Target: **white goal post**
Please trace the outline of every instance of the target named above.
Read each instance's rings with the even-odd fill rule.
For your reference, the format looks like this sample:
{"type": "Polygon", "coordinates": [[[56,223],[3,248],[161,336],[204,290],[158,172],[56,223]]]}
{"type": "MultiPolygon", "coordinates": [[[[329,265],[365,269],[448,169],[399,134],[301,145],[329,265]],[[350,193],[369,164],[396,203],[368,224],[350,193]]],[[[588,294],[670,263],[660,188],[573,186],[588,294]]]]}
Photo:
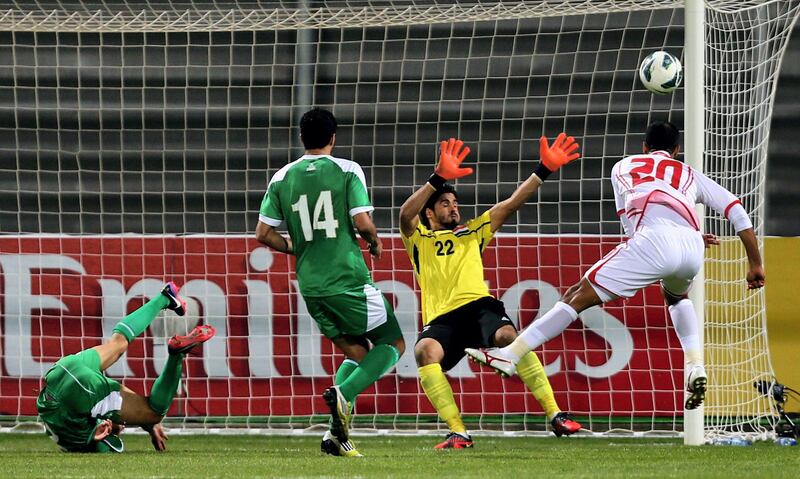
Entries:
{"type": "MultiPolygon", "coordinates": [[[[800,0],[532,1],[347,0],[323,2],[257,1],[18,0],[0,3],[0,211],[0,425],[11,426],[35,420],[35,399],[42,375],[58,357],[97,344],[123,316],[168,279],[184,284],[192,319],[179,323],[159,319],[108,374],[144,393],[163,366],[164,337],[204,320],[220,331],[187,366],[181,391],[169,415],[172,426],[275,431],[319,430],[326,421],[321,395],[341,358],[319,334],[298,293],[289,258],[258,246],[252,235],[269,176],[301,153],[297,130],[300,115],[312,105],[331,109],[340,122],[335,153],[362,164],[388,252],[380,262],[369,262],[376,281],[394,303],[409,348],[395,370],[358,398],[356,432],[441,430],[443,426],[419,387],[412,349],[420,324],[418,293],[409,261],[397,235],[399,205],[431,173],[439,140],[455,135],[471,146],[475,174],[456,183],[467,218],[507,197],[536,164],[535,139],[566,131],[580,141],[583,158],[560,172],[505,226],[485,255],[487,282],[521,328],[547,310],[584,271],[622,239],[608,176],[614,162],[639,151],[647,123],[669,118],[682,129],[684,159],[738,195],[751,216],[760,241],[764,234],[764,182],[772,107],[783,54],[800,10],[800,0]],[[684,62],[685,85],[666,97],[651,94],[638,82],[637,69],[643,58],[657,49],[673,52],[684,62]]],[[[683,435],[686,444],[700,444],[731,435],[768,439],[777,417],[753,382],[774,380],[768,349],[764,292],[745,289],[746,256],[726,220],[704,211],[704,230],[720,237],[723,243],[710,251],[692,294],[701,317],[709,382],[706,406],[692,415],[683,412],[683,357],[656,287],[587,312],[563,334],[538,350],[561,406],[595,433],[683,435]]],[[[448,374],[470,430],[536,433],[547,430],[540,406],[516,379],[504,381],[463,361],[448,374]]]]}

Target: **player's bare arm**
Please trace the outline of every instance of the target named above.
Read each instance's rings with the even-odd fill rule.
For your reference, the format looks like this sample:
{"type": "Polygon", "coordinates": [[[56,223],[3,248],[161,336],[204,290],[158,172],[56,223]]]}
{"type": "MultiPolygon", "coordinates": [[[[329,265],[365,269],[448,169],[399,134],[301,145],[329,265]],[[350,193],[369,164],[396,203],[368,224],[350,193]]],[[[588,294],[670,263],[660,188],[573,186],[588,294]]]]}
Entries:
{"type": "Polygon", "coordinates": [[[431,184],[426,182],[423,186],[417,189],[403,204],[400,209],[400,228],[403,235],[407,237],[411,236],[419,223],[419,219],[418,215],[422,208],[430,197],[436,190],[431,184]]]}
{"type": "MultiPolygon", "coordinates": [[[[750,218],[739,200],[729,191],[702,173],[692,170],[693,176],[696,180],[698,191],[697,201],[713,209],[721,215],[727,218],[743,244],[748,260],[748,270],[746,277],[748,289],[757,289],[763,287],[765,283],[765,274],[756,236],[750,218]]],[[[704,234],[704,240],[708,248],[709,242],[704,234]]],[[[719,244],[718,240],[711,244],[719,244]]]]}
{"type": "Polygon", "coordinates": [[[464,146],[461,140],[451,138],[446,141],[442,141],[440,145],[440,157],[434,173],[425,184],[414,192],[402,205],[400,211],[400,226],[402,234],[407,237],[412,235],[418,224],[419,220],[418,216],[427,201],[445,182],[472,174],[473,168],[461,168],[461,164],[471,151],[469,147],[464,146]]]}
{"type": "Polygon", "coordinates": [[[142,429],[146,431],[150,436],[152,445],[156,451],[162,452],[166,450],[166,442],[169,438],[162,426],[160,422],[158,424],[147,426],[142,426],[142,429]]]}
{"type": "Polygon", "coordinates": [[[353,216],[353,223],[360,236],[368,243],[370,254],[377,259],[380,259],[382,251],[382,244],[373,221],[367,212],[362,212],[353,216]]]}
{"type": "MultiPolygon", "coordinates": [[[[166,451],[166,441],[169,439],[160,422],[156,424],[149,424],[139,426],[150,435],[152,445],[156,451],[161,452],[166,451]]],[[[113,423],[109,418],[100,423],[96,429],[93,437],[96,442],[104,439],[113,434],[119,436],[125,428],[125,425],[113,423]]]]}
{"type": "Polygon", "coordinates": [[[542,184],[542,180],[535,174],[532,174],[515,190],[509,198],[494,205],[490,210],[491,225],[491,229],[494,233],[504,224],[508,217],[517,211],[539,188],[542,184]]]}
{"type": "Polygon", "coordinates": [[[748,285],[748,289],[757,289],[763,287],[765,283],[765,273],[762,260],[758,246],[757,240],[753,228],[749,228],[739,232],[738,234],[742,243],[743,243],[748,260],[749,269],[746,278],[748,285]]]}
{"type": "Polygon", "coordinates": [[[264,244],[277,251],[288,254],[293,254],[293,251],[291,239],[285,237],[275,230],[273,227],[262,222],[258,222],[256,229],[256,238],[260,243],[264,244]]]}
{"type": "Polygon", "coordinates": [[[556,171],[562,166],[580,157],[578,150],[579,146],[572,136],[568,137],[565,133],[560,133],[551,146],[543,135],[540,139],[540,163],[537,171],[522,183],[509,198],[493,206],[490,211],[492,232],[496,231],[501,227],[511,214],[515,213],[539,188],[549,174],[556,171]]]}

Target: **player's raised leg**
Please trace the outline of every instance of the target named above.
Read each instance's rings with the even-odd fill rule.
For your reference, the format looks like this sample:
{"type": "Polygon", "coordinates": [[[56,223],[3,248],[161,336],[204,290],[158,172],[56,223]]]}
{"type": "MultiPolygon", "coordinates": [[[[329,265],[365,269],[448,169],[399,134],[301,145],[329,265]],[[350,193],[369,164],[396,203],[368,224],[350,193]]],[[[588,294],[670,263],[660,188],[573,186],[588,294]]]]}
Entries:
{"type": "Polygon", "coordinates": [[[169,355],[161,373],[156,380],[152,387],[148,397],[140,396],[124,386],[122,391],[123,401],[119,416],[126,424],[139,425],[149,425],[159,423],[166,414],[175,396],[182,373],[182,364],[185,357],[192,349],[214,337],[216,331],[211,325],[198,325],[186,336],[173,336],[168,343],[169,355]]]}
{"type": "MultiPolygon", "coordinates": [[[[180,314],[185,314],[185,304],[178,294],[178,287],[169,282],[158,296],[153,298],[117,324],[111,338],[104,344],[60,359],[45,376],[45,385],[37,400],[37,410],[50,435],[64,450],[86,452],[123,451],[123,444],[116,435],[126,423],[149,425],[157,424],[161,418],[150,406],[137,408],[146,398],[137,399],[131,396],[131,392],[116,381],[105,376],[102,372],[116,362],[127,349],[129,344],[149,326],[162,309],[171,309],[180,314]]],[[[157,438],[163,438],[160,429],[150,428],[155,444],[157,438]]],[[[174,364],[166,369],[169,373],[174,368],[174,364]]]]}
{"type": "Polygon", "coordinates": [[[603,302],[591,284],[585,278],[569,289],[562,298],[550,311],[524,329],[511,344],[502,348],[494,348],[485,350],[477,349],[466,349],[466,353],[475,361],[494,369],[504,376],[510,376],[517,373],[518,364],[522,358],[532,351],[563,332],[571,322],[577,319],[579,312],[603,302]]]}
{"type": "Polygon", "coordinates": [[[100,356],[100,368],[103,372],[116,362],[127,349],[129,344],[146,330],[161,311],[165,309],[170,309],[180,316],[185,315],[186,303],[178,294],[179,289],[173,282],[169,282],[164,287],[159,295],[153,298],[124,318],[114,327],[112,337],[102,345],[93,348],[100,356]]]}
{"type": "Polygon", "coordinates": [[[476,361],[492,368],[505,376],[511,376],[517,372],[517,366],[521,359],[531,351],[563,332],[571,322],[577,319],[579,313],[589,307],[603,303],[587,280],[583,279],[580,283],[570,288],[561,300],[549,311],[522,331],[512,343],[505,347],[485,350],[475,349],[467,349],[466,353],[476,361]]]}

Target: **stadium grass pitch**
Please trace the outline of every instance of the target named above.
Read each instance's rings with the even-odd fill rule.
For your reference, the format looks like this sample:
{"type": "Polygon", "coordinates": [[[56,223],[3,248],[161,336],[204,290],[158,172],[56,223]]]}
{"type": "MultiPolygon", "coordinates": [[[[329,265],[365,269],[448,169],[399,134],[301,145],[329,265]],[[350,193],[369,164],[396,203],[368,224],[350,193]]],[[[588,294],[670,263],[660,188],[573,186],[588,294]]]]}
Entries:
{"type": "Polygon", "coordinates": [[[49,438],[36,434],[0,434],[1,477],[102,477],[106,478],[139,477],[407,477],[414,475],[421,478],[447,477],[520,478],[538,476],[563,478],[568,477],[717,477],[726,479],[740,477],[782,477],[800,469],[800,447],[781,447],[767,442],[748,447],[716,446],[686,447],[677,439],[487,437],[475,436],[476,446],[468,450],[435,451],[430,448],[441,438],[429,436],[372,436],[354,438],[364,458],[345,458],[326,456],[319,452],[320,438],[309,436],[296,437],[208,435],[173,435],[168,443],[168,452],[162,453],[153,452],[147,435],[125,435],[126,452],[122,454],[67,454],[59,452],[49,438]]]}

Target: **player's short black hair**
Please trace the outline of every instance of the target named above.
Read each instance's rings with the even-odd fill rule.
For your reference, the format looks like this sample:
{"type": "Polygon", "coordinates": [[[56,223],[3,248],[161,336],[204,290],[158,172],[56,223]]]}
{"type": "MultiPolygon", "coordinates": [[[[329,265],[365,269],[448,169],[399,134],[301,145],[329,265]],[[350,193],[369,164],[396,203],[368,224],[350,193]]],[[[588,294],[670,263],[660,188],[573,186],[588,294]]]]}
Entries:
{"type": "Polygon", "coordinates": [[[334,116],[330,111],[316,107],[303,114],[300,123],[300,133],[301,139],[306,150],[323,148],[329,144],[337,128],[337,122],[334,116]]]}
{"type": "Polygon", "coordinates": [[[425,227],[430,228],[430,224],[425,213],[427,209],[435,210],[435,204],[442,195],[446,193],[452,193],[458,201],[458,195],[453,185],[449,183],[444,183],[442,187],[436,190],[429,198],[420,212],[419,216],[422,223],[425,227]]]}
{"type": "Polygon", "coordinates": [[[663,150],[670,152],[676,148],[679,144],[680,139],[680,135],[679,131],[675,125],[668,121],[653,121],[647,128],[645,136],[645,143],[651,151],[663,150]]]}

